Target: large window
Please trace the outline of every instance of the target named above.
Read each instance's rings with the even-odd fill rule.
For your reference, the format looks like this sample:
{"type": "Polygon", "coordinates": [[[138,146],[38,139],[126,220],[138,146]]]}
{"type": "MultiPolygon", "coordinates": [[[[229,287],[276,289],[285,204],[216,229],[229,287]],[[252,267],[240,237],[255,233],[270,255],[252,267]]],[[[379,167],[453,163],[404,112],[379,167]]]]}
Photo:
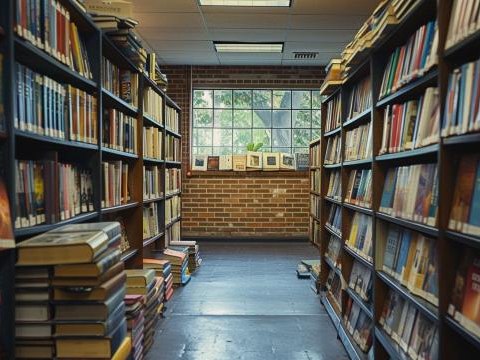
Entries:
{"type": "Polygon", "coordinates": [[[195,89],[193,93],[192,154],[217,155],[240,154],[246,153],[246,148],[249,143],[263,143],[260,151],[269,152],[308,152],[309,141],[320,136],[320,93],[316,90],[279,90],[249,89],[195,89]]]}

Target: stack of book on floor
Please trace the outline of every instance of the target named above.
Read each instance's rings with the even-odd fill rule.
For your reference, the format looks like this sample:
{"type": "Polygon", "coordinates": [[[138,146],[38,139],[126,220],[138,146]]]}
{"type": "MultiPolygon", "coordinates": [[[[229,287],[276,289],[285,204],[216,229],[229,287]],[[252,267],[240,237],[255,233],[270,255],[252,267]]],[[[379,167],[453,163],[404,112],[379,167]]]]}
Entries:
{"type": "Polygon", "coordinates": [[[105,223],[68,225],[25,241],[18,245],[18,275],[19,283],[39,284],[36,291],[18,291],[17,299],[30,302],[20,303],[16,310],[17,321],[24,321],[24,327],[17,328],[17,358],[36,358],[44,356],[51,358],[104,358],[127,359],[132,344],[127,336],[124,299],[126,277],[123,264],[120,259],[120,224],[116,222],[105,223]]]}
{"type": "Polygon", "coordinates": [[[163,277],[164,281],[165,291],[165,295],[164,300],[167,301],[172,297],[173,293],[173,275],[171,271],[171,265],[168,260],[160,259],[143,259],[143,265],[144,269],[155,269],[157,277],[163,277]]]}
{"type": "Polygon", "coordinates": [[[189,272],[191,273],[195,272],[197,268],[201,265],[202,261],[201,256],[200,258],[199,245],[195,242],[197,241],[172,241],[171,240],[170,245],[174,247],[188,247],[188,253],[189,257],[188,262],[189,272]]]}
{"type": "Polygon", "coordinates": [[[144,297],[141,295],[126,295],[124,300],[126,307],[126,313],[128,333],[132,340],[132,344],[131,359],[136,360],[143,358],[143,340],[145,320],[144,313],[144,297]]]}
{"type": "Polygon", "coordinates": [[[172,248],[168,248],[163,251],[163,253],[157,255],[157,258],[167,260],[171,263],[171,269],[173,276],[173,283],[176,287],[187,284],[190,279],[190,276],[188,272],[188,249],[189,248],[185,247],[180,251],[172,248]]]}

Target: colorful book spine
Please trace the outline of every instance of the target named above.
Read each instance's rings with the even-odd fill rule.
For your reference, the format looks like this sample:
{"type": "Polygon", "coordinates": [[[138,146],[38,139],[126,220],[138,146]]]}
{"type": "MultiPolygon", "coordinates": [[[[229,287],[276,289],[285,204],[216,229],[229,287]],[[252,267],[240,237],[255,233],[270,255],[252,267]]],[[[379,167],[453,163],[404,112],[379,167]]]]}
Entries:
{"type": "Polygon", "coordinates": [[[127,115],[115,109],[104,109],[103,122],[103,146],[113,149],[134,154],[137,154],[137,119],[127,115]]]}

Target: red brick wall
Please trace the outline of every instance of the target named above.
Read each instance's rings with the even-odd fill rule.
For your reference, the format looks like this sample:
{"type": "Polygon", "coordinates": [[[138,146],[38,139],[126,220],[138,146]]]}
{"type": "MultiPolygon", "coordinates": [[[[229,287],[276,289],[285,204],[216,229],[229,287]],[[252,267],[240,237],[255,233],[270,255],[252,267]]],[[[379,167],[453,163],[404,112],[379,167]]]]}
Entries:
{"type": "Polygon", "coordinates": [[[243,66],[228,67],[220,66],[168,66],[163,68],[169,79],[168,95],[182,108],[182,154],[183,158],[182,235],[197,237],[266,237],[283,238],[308,236],[309,216],[309,181],[307,172],[283,172],[210,173],[195,173],[190,176],[185,175],[190,166],[190,108],[192,88],[319,88],[324,77],[324,69],[319,67],[243,66]]]}

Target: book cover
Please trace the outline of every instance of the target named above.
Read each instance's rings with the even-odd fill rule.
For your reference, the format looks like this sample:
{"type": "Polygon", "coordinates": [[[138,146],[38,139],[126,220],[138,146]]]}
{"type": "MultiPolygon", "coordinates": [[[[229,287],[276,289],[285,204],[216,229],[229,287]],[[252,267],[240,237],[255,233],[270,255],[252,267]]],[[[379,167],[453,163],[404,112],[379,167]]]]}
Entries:
{"type": "Polygon", "coordinates": [[[15,246],[15,241],[13,233],[12,225],[12,221],[10,209],[9,199],[5,183],[0,177],[0,250],[14,248],[15,246]]]}
{"type": "Polygon", "coordinates": [[[247,169],[260,170],[262,169],[263,154],[260,152],[247,151],[247,169]]]}
{"type": "Polygon", "coordinates": [[[219,160],[219,170],[222,171],[229,171],[233,169],[232,159],[232,155],[220,155],[219,160]]]}
{"type": "Polygon", "coordinates": [[[473,193],[471,197],[471,201],[470,212],[468,218],[468,225],[466,229],[465,229],[468,233],[473,234],[479,236],[480,234],[480,161],[478,161],[477,166],[477,171],[475,181],[474,189],[473,193]]]}
{"type": "Polygon", "coordinates": [[[400,232],[399,227],[393,226],[389,228],[388,236],[386,242],[384,257],[383,270],[390,274],[392,274],[394,267],[395,260],[397,256],[397,252],[399,247],[399,242],[400,232]]]}
{"type": "Polygon", "coordinates": [[[466,278],[465,291],[461,311],[464,316],[475,323],[478,326],[480,326],[480,256],[474,256],[468,267],[466,278]]]}
{"type": "Polygon", "coordinates": [[[219,156],[208,156],[207,163],[207,170],[210,171],[215,171],[219,170],[219,156]]]}
{"type": "Polygon", "coordinates": [[[380,211],[388,213],[392,207],[395,189],[397,178],[397,168],[392,168],[394,169],[389,169],[386,177],[382,195],[380,207],[380,211]]]}
{"type": "Polygon", "coordinates": [[[402,274],[407,262],[408,254],[410,246],[412,236],[412,232],[409,230],[405,229],[402,231],[401,238],[401,243],[398,258],[394,272],[395,272],[394,276],[398,279],[401,275],[402,274]]]}
{"type": "Polygon", "coordinates": [[[246,171],[247,161],[247,156],[245,155],[234,155],[232,156],[232,160],[233,170],[236,171],[246,171]]]}
{"type": "Polygon", "coordinates": [[[294,170],[295,168],[295,156],[291,154],[280,153],[280,169],[283,170],[294,170]]]}
{"type": "Polygon", "coordinates": [[[295,158],[296,170],[300,170],[298,171],[304,170],[308,170],[310,161],[308,153],[295,153],[295,158]]]}
{"type": "Polygon", "coordinates": [[[192,170],[195,171],[207,171],[207,155],[193,155],[192,164],[192,170]]]}

